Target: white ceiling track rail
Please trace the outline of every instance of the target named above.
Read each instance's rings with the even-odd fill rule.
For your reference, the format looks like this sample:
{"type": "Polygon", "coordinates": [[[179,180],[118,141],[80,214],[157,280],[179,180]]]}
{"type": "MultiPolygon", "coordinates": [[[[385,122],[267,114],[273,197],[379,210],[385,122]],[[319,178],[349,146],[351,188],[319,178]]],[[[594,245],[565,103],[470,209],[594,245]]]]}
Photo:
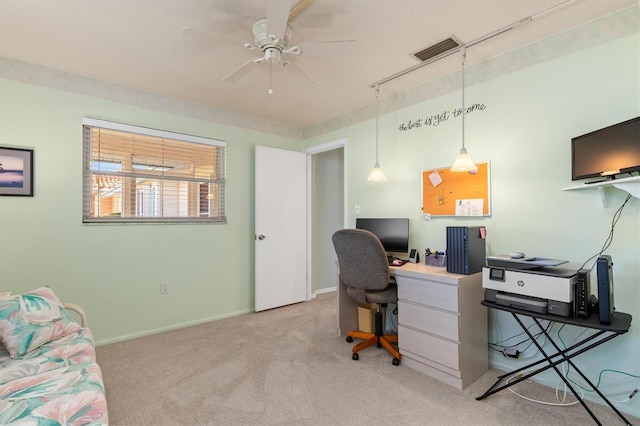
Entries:
{"type": "Polygon", "coordinates": [[[523,24],[530,22],[554,11],[578,0],[565,0],[564,2],[548,8],[506,26],[484,35],[449,51],[443,53],[414,66],[401,71],[371,84],[369,88],[375,88],[419,69],[425,66],[449,56],[462,50],[468,48],[511,30],[523,24]]]}

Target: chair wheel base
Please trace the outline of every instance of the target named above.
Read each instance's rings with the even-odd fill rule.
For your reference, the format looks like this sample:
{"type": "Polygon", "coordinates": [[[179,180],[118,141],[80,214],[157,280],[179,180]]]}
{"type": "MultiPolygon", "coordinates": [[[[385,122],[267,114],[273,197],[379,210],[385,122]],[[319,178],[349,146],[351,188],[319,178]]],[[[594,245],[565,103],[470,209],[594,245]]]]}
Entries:
{"type": "Polygon", "coordinates": [[[394,366],[398,366],[400,363],[400,359],[398,358],[393,358],[392,363],[394,366]]]}
{"type": "Polygon", "coordinates": [[[358,359],[359,361],[359,354],[357,353],[353,353],[352,355],[352,359],[357,361],[358,359]]]}

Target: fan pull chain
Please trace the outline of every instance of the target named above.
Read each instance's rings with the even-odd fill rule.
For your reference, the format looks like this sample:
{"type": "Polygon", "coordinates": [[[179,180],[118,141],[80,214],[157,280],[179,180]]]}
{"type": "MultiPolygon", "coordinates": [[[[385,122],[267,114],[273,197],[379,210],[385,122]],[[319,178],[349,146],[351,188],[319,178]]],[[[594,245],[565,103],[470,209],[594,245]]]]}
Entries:
{"type": "Polygon", "coordinates": [[[271,94],[274,92],[272,86],[272,72],[273,60],[271,57],[269,60],[269,86],[268,93],[271,94]]]}

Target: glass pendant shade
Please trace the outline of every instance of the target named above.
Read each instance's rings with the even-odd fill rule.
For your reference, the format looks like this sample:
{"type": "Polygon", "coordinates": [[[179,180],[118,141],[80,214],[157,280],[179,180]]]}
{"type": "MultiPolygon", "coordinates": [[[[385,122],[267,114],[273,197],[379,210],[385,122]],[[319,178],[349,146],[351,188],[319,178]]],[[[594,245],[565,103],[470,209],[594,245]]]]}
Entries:
{"type": "Polygon", "coordinates": [[[386,178],[378,162],[376,162],[368,178],[368,182],[369,181],[375,182],[386,181],[386,178]]]}
{"type": "Polygon", "coordinates": [[[460,154],[456,158],[450,170],[453,172],[477,172],[478,168],[472,159],[468,154],[464,147],[460,150],[460,154]]]}

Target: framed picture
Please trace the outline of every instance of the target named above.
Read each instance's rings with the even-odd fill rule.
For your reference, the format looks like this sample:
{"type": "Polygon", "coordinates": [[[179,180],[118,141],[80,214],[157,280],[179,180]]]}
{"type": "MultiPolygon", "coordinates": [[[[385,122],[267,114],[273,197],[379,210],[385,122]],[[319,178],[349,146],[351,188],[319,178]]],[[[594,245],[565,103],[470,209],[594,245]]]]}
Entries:
{"type": "Polygon", "coordinates": [[[17,148],[0,147],[0,196],[33,196],[33,150],[17,148]]]}

